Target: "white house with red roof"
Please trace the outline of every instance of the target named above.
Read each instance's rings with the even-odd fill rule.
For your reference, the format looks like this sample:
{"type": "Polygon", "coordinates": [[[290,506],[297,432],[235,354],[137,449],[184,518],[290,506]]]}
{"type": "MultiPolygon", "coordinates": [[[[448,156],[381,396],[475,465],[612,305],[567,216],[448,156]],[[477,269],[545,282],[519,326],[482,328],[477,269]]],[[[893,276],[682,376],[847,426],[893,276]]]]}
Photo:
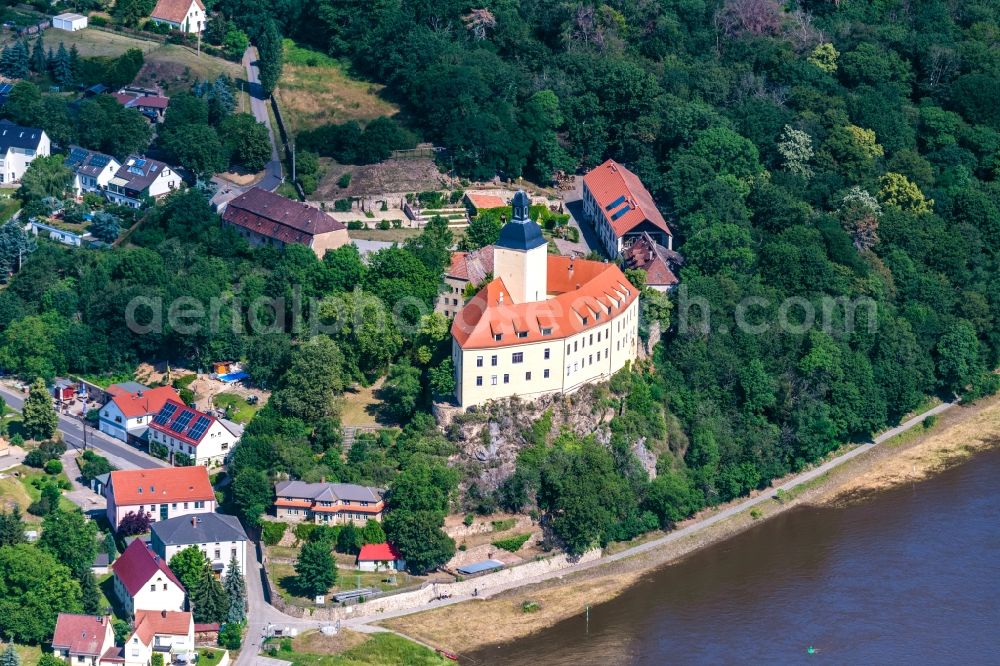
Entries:
{"type": "Polygon", "coordinates": [[[59,613],[51,643],[52,653],[57,658],[62,659],[75,666],[105,666],[113,663],[116,655],[112,618],[108,616],[99,616],[59,613]]]}
{"type": "Polygon", "coordinates": [[[636,175],[621,164],[609,159],[583,176],[583,200],[584,214],[594,226],[606,253],[612,259],[618,258],[627,246],[644,233],[648,233],[656,243],[672,250],[672,233],[665,219],[656,206],[651,195],[636,175]]]}
{"type": "Polygon", "coordinates": [[[195,627],[192,613],[181,611],[158,611],[136,610],[132,634],[127,638],[124,648],[124,662],[126,666],[148,666],[154,653],[164,654],[164,663],[190,663],[189,657],[195,650],[195,627]]]}
{"type": "Polygon", "coordinates": [[[132,470],[117,470],[110,473],[104,492],[107,503],[106,515],[109,523],[116,528],[128,513],[149,514],[153,522],[179,516],[214,512],[216,508],[216,497],[205,466],[190,466],[132,470]]]}
{"type": "Polygon", "coordinates": [[[150,423],[148,437],[150,443],[160,444],[166,447],[169,453],[169,461],[177,463],[179,453],[188,457],[191,465],[220,466],[238,442],[240,435],[232,430],[223,421],[185,405],[178,400],[168,400],[150,423]]]}
{"type": "Polygon", "coordinates": [[[99,420],[100,431],[125,442],[145,436],[151,420],[161,410],[168,400],[179,400],[180,396],[173,387],[165,386],[151,389],[141,388],[131,391],[109,387],[108,392],[112,396],[109,402],[101,408],[99,420]]]}
{"type": "Polygon", "coordinates": [[[183,611],[185,603],[186,592],[181,582],[169,568],[166,561],[155,553],[142,538],[133,540],[112,566],[115,592],[127,614],[138,617],[139,611],[183,611]]]}
{"type": "Polygon", "coordinates": [[[463,307],[452,325],[453,349],[457,402],[463,407],[482,404],[490,400],[515,396],[531,399],[547,394],[572,392],[584,385],[605,381],[636,358],[638,350],[639,293],[616,265],[547,254],[547,245],[537,224],[529,218],[530,199],[520,191],[514,197],[512,220],[503,227],[494,250],[494,278],[463,307]]]}
{"type": "Polygon", "coordinates": [[[158,25],[164,24],[175,30],[191,33],[198,33],[203,31],[207,20],[206,9],[201,0],[158,0],[150,16],[152,22],[158,25]]]}
{"type": "Polygon", "coordinates": [[[387,543],[367,544],[362,547],[357,558],[357,569],[364,571],[376,571],[405,570],[406,563],[398,549],[393,544],[387,543]]]}

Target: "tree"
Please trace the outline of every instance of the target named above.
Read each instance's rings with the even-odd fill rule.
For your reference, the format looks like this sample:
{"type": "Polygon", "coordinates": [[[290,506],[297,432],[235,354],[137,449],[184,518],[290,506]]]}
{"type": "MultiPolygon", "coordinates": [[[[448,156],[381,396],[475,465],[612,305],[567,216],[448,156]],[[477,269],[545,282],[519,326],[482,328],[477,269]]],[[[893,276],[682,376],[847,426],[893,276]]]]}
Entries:
{"type": "Polygon", "coordinates": [[[107,554],[109,562],[113,562],[118,556],[118,551],[113,532],[106,532],[103,541],[103,551],[107,554]]]}
{"type": "Polygon", "coordinates": [[[103,613],[103,608],[102,595],[93,572],[89,568],[80,579],[83,612],[88,614],[97,615],[103,613]]]}
{"type": "Polygon", "coordinates": [[[878,243],[878,229],[882,211],[881,207],[877,199],[859,186],[855,186],[843,197],[837,213],[843,227],[851,236],[855,246],[859,251],[870,250],[878,243]]]}
{"type": "Polygon", "coordinates": [[[114,19],[120,24],[125,26],[134,28],[138,26],[139,22],[149,16],[153,9],[155,4],[155,0],[119,0],[114,3],[111,13],[114,19]]]}
{"type": "Polygon", "coordinates": [[[337,581],[337,570],[329,546],[323,542],[307,542],[301,549],[295,565],[295,571],[297,575],[297,585],[304,595],[311,597],[325,594],[337,581]]]}
{"type": "Polygon", "coordinates": [[[337,552],[353,555],[357,555],[364,544],[363,535],[360,530],[352,524],[347,524],[342,527],[337,537],[336,548],[337,552]]]}
{"type": "Polygon", "coordinates": [[[380,522],[369,518],[362,530],[362,539],[364,544],[373,544],[384,543],[386,540],[386,534],[380,522]]]}
{"type": "Polygon", "coordinates": [[[0,276],[6,277],[7,275],[18,272],[29,255],[37,249],[37,244],[35,238],[24,230],[22,226],[13,221],[9,221],[0,227],[0,276]]]}
{"type": "Polygon", "coordinates": [[[220,581],[216,578],[206,560],[206,566],[201,569],[193,586],[187,589],[195,622],[202,623],[220,623],[226,621],[229,611],[229,599],[220,581]]]}
{"type": "Polygon", "coordinates": [[[97,213],[93,216],[93,220],[88,229],[97,239],[109,244],[113,243],[117,239],[120,234],[120,223],[118,218],[111,214],[103,211],[97,213]]]}
{"type": "Polygon", "coordinates": [[[82,580],[85,574],[90,571],[98,550],[97,536],[98,530],[96,523],[88,519],[79,511],[75,509],[71,511],[54,510],[42,520],[42,534],[39,540],[39,547],[49,552],[70,569],[75,579],[82,580]]]}
{"type": "Polygon", "coordinates": [[[169,567],[189,592],[196,588],[203,573],[206,569],[210,571],[210,563],[204,553],[196,546],[192,545],[177,552],[169,561],[169,567]]]}
{"type": "Polygon", "coordinates": [[[24,531],[25,527],[19,505],[15,504],[10,511],[0,510],[0,547],[22,543],[25,541],[24,531]]]}
{"type": "Polygon", "coordinates": [[[234,501],[241,516],[252,526],[259,526],[261,517],[272,503],[273,491],[265,472],[253,469],[245,468],[238,471],[234,477],[232,485],[234,501]]]}
{"type": "Polygon", "coordinates": [[[837,71],[837,61],[840,54],[832,43],[824,42],[815,47],[807,59],[812,64],[824,72],[831,74],[837,71]]]}
{"type": "Polygon", "coordinates": [[[325,336],[315,336],[292,351],[291,365],[282,378],[281,385],[271,398],[271,403],[280,411],[290,416],[295,416],[307,422],[319,420],[334,413],[334,397],[343,390],[343,380],[341,370],[343,363],[343,356],[335,343],[325,336]]]}
{"type": "Polygon", "coordinates": [[[258,65],[260,82],[264,96],[269,97],[276,86],[281,76],[283,56],[283,45],[282,38],[275,21],[267,18],[256,39],[259,55],[258,65]]]}
{"type": "Polygon", "coordinates": [[[422,391],[420,376],[420,371],[407,363],[403,363],[392,366],[383,388],[384,400],[389,412],[400,422],[404,422],[410,418],[415,410],[422,391]]]}
{"type": "Polygon", "coordinates": [[[393,510],[386,518],[384,527],[388,538],[399,550],[406,561],[408,569],[418,575],[426,573],[442,565],[455,554],[455,542],[441,530],[443,519],[442,514],[432,511],[393,510]]]}
{"type": "Polygon", "coordinates": [[[894,207],[904,211],[921,214],[931,212],[935,201],[926,198],[918,186],[901,173],[888,172],[879,179],[880,190],[879,197],[885,205],[894,207]]]}
{"type": "Polygon", "coordinates": [[[61,86],[65,87],[73,85],[73,80],[74,76],[72,64],[69,53],[66,49],[64,43],[60,42],[51,71],[53,79],[61,86]]]}
{"type": "Polygon", "coordinates": [[[60,155],[36,157],[29,165],[23,176],[18,194],[24,201],[40,200],[49,197],[61,198],[70,184],[72,175],[70,171],[64,164],[64,158],[60,155]]]}
{"type": "Polygon", "coordinates": [[[812,176],[813,172],[809,163],[813,156],[812,138],[805,132],[786,125],[777,146],[777,150],[783,159],[785,167],[789,172],[808,178],[812,176]]]}
{"type": "Polygon", "coordinates": [[[44,381],[39,377],[32,385],[22,411],[24,428],[27,435],[31,438],[37,440],[44,440],[52,438],[56,432],[58,425],[58,416],[54,408],[52,400],[44,381]]]}
{"type": "Polygon", "coordinates": [[[980,344],[973,326],[967,320],[960,320],[943,335],[938,343],[937,349],[939,357],[938,364],[938,373],[942,387],[953,393],[961,393],[984,372],[984,366],[981,359],[980,344]]]}
{"type": "Polygon", "coordinates": [[[247,369],[254,382],[263,388],[269,388],[275,385],[279,379],[288,368],[291,361],[291,355],[292,345],[289,336],[281,332],[272,332],[256,336],[250,340],[247,350],[247,369]]]}
{"type": "Polygon", "coordinates": [[[43,116],[43,98],[39,89],[35,84],[28,81],[17,81],[10,90],[5,107],[6,111],[16,123],[28,126],[36,126],[41,123],[43,116]]]}
{"type": "Polygon", "coordinates": [[[246,584],[237,559],[234,555],[229,562],[223,585],[229,602],[226,618],[226,624],[240,624],[246,619],[246,584]]]}
{"type": "Polygon", "coordinates": [[[130,511],[120,520],[117,531],[120,536],[124,537],[141,535],[149,531],[152,520],[150,512],[140,512],[130,511]]]}
{"type": "Polygon", "coordinates": [[[80,586],[68,569],[47,552],[28,544],[19,544],[0,548],[0,634],[19,642],[38,643],[51,639],[58,612],[77,613],[82,611],[80,586]]]}
{"type": "Polygon", "coordinates": [[[686,518],[699,508],[698,494],[685,474],[672,470],[658,471],[657,477],[649,486],[645,500],[645,506],[656,514],[660,521],[661,527],[665,529],[686,518]]]}
{"type": "Polygon", "coordinates": [[[207,125],[207,124],[189,124],[180,129],[166,131],[164,138],[160,142],[173,161],[188,168],[203,180],[209,180],[213,174],[224,171],[228,165],[228,161],[225,150],[217,132],[207,125]]]}
{"type": "Polygon", "coordinates": [[[2,654],[0,654],[0,666],[21,666],[22,662],[20,657],[14,647],[13,643],[8,643],[4,649],[2,654]]]}
{"type": "Polygon", "coordinates": [[[270,139],[266,127],[257,121],[251,114],[239,113],[226,117],[220,124],[219,131],[225,146],[229,154],[230,163],[240,165],[250,172],[256,172],[262,170],[272,154],[270,139]]]}
{"type": "Polygon", "coordinates": [[[40,657],[37,666],[65,666],[65,661],[49,653],[43,653],[40,657]]]}
{"type": "Polygon", "coordinates": [[[454,361],[449,357],[441,361],[439,365],[428,368],[428,375],[429,385],[434,395],[440,397],[448,397],[455,394],[454,361]]]}

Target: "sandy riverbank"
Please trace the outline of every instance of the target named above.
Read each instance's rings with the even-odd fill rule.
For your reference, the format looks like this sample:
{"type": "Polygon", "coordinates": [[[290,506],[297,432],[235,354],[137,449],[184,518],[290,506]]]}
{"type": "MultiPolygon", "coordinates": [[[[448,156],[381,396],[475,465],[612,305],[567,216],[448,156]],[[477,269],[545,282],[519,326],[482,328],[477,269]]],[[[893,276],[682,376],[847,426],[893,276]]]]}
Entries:
{"type": "MultiPolygon", "coordinates": [[[[928,430],[918,427],[880,445],[807,484],[799,486],[780,502],[769,501],[689,536],[658,549],[590,570],[503,593],[489,599],[469,602],[386,621],[385,626],[433,645],[440,646],[459,653],[517,639],[584,612],[584,608],[617,596],[656,567],[677,562],[708,545],[726,539],[772,516],[803,503],[824,504],[858,500],[868,493],[921,479],[960,462],[977,451],[1000,445],[1000,398],[995,397],[970,406],[956,407],[942,414],[933,428],[928,430]],[[521,609],[525,601],[536,602],[540,609],[526,613],[521,609]]],[[[714,511],[693,518],[682,526],[711,515],[714,511]]],[[[645,537],[644,542],[661,535],[655,533],[645,537]]]]}

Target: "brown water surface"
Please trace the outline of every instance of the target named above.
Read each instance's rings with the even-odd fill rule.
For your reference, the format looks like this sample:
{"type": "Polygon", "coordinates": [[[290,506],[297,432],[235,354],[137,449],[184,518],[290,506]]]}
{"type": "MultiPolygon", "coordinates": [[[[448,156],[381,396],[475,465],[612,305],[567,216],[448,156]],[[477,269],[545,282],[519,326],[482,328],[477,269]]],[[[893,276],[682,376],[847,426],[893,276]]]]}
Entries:
{"type": "Polygon", "coordinates": [[[590,609],[589,624],[584,612],[532,637],[468,655],[468,664],[605,665],[826,663],[831,664],[1000,664],[1000,450],[991,450],[926,481],[881,493],[844,507],[797,507],[740,535],[696,553],[679,563],[656,570],[620,597],[590,609]]]}

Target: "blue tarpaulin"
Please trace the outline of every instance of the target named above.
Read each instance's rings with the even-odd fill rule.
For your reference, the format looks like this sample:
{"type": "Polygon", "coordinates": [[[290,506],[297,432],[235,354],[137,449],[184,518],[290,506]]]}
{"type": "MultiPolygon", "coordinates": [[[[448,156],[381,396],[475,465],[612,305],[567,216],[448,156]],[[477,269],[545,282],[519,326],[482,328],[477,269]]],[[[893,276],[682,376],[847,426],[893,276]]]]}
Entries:
{"type": "Polygon", "coordinates": [[[239,372],[229,373],[218,376],[218,379],[222,381],[227,383],[231,383],[236,382],[249,377],[248,373],[241,371],[239,372]]]}

